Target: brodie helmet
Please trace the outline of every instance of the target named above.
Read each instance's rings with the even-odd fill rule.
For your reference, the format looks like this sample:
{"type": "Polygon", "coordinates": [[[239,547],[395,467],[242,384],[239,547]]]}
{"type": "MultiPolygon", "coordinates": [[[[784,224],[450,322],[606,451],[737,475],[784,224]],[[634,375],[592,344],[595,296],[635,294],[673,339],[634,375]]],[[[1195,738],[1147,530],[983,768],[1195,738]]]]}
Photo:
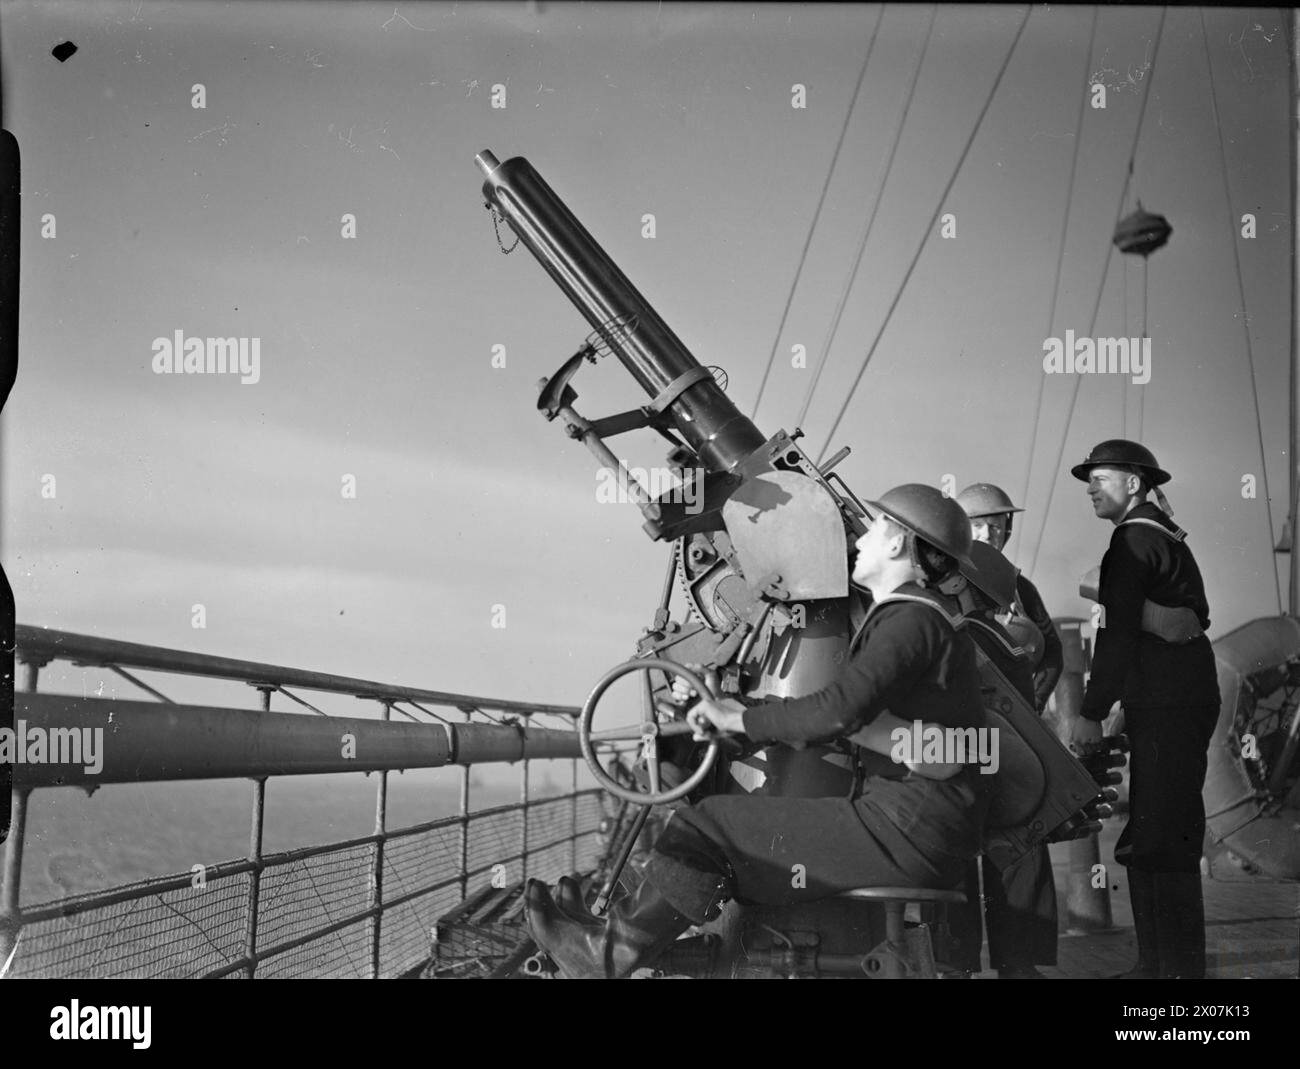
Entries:
{"type": "Polygon", "coordinates": [[[900,485],[883,494],[878,501],[864,502],[871,512],[884,515],[925,543],[952,558],[959,567],[973,567],[970,557],[972,539],[969,521],[965,513],[955,500],[946,496],[937,488],[915,483],[900,485]]]}
{"type": "Polygon", "coordinates": [[[1000,551],[983,542],[973,542],[970,554],[970,565],[962,565],[959,570],[971,585],[1003,611],[1008,610],[1016,598],[1016,586],[1018,571],[1014,566],[1000,551]]]}
{"type": "Polygon", "coordinates": [[[998,485],[987,483],[976,483],[967,487],[957,495],[956,500],[969,518],[1024,512],[1023,508],[1016,507],[1006,493],[998,485]]]}
{"type": "Polygon", "coordinates": [[[1151,451],[1137,442],[1121,439],[1106,440],[1095,446],[1082,463],[1072,467],[1071,474],[1082,482],[1088,482],[1091,468],[1108,466],[1137,469],[1147,480],[1153,488],[1169,482],[1172,477],[1169,473],[1161,469],[1151,451]]]}

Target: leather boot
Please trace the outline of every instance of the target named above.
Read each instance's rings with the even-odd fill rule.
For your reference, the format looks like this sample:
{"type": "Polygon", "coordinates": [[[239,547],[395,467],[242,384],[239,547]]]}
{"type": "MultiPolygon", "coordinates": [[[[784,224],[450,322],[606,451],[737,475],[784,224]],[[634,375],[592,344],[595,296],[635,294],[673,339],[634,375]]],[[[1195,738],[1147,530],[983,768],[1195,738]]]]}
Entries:
{"type": "Polygon", "coordinates": [[[601,925],[602,921],[591,913],[581,889],[580,882],[569,876],[563,876],[558,880],[552,896],[557,907],[574,919],[588,925],[601,925]]]}
{"type": "Polygon", "coordinates": [[[1156,874],[1135,868],[1128,867],[1129,890],[1138,949],[1137,967],[1110,979],[1154,979],[1161,977],[1161,958],[1162,950],[1157,923],[1158,907],[1156,874]]]}
{"type": "Polygon", "coordinates": [[[659,955],[693,922],[669,904],[649,881],[643,881],[636,891],[615,903],[603,924],[587,925],[562,911],[543,882],[530,880],[527,888],[526,907],[528,927],[538,948],[549,955],[564,975],[570,978],[624,978],[659,955]]]}
{"type": "Polygon", "coordinates": [[[1162,872],[1154,874],[1157,887],[1157,918],[1160,964],[1160,976],[1164,978],[1204,979],[1206,966],[1204,907],[1200,873],[1162,872]]]}

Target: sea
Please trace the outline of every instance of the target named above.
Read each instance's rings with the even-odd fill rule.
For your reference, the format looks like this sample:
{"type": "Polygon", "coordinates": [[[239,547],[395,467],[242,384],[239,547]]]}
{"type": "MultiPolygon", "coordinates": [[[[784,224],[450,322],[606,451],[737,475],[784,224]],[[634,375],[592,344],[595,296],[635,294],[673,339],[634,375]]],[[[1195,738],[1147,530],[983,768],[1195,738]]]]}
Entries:
{"type": "MultiPolygon", "coordinates": [[[[21,902],[24,907],[159,876],[190,872],[195,864],[209,865],[248,856],[254,787],[251,779],[103,785],[91,792],[75,787],[37,789],[30,794],[22,863],[21,902]]],[[[378,773],[272,777],[266,785],[263,854],[364,836],[374,832],[378,773]]],[[[388,773],[387,829],[391,830],[458,814],[460,793],[460,768],[388,773]]],[[[470,812],[520,801],[519,766],[471,771],[470,812]]],[[[531,762],[529,796],[531,801],[568,792],[572,784],[570,762],[531,762]]]]}

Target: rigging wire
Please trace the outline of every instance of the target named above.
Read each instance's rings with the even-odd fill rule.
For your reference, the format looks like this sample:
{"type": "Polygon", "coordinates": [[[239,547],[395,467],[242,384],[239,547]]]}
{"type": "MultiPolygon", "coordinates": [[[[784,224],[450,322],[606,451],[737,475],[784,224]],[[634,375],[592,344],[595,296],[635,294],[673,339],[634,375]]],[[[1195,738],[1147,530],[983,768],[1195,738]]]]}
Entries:
{"type": "MultiPolygon", "coordinates": [[[[1228,168],[1217,100],[1217,93],[1209,47],[1204,12],[1200,11],[1203,44],[1209,76],[1209,88],[1213,120],[1218,134],[1224,193],[1227,210],[1226,216],[1229,226],[1251,382],[1261,464],[1261,479],[1264,491],[1270,550],[1276,535],[1269,486],[1259,393],[1242,270],[1236,230],[1233,218],[1228,168]]],[[[1273,571],[1279,616],[1284,612],[1281,586],[1275,560],[1273,571]]],[[[1144,332],[1145,328],[1145,306],[1144,302],[1144,332]]]]}
{"type": "MultiPolygon", "coordinates": [[[[1062,220],[1059,245],[1047,326],[1047,336],[1052,337],[1055,320],[1065,253],[1070,211],[1072,205],[1080,152],[1086,101],[1089,95],[1086,88],[1091,72],[1091,58],[1094,51],[1099,15],[1099,7],[1094,6],[1088,46],[1086,51],[1083,82],[1086,90],[1080,94],[1075,129],[1075,140],[1062,220]]],[[[1046,375],[1039,375],[1037,395],[1024,483],[1020,501],[1026,502],[1029,496],[1044,396],[1046,375]]],[[[1016,534],[1020,535],[1020,529],[1017,525],[1016,534]]]]}
{"type": "Polygon", "coordinates": [[[794,425],[802,426],[810,408],[815,391],[829,358],[851,290],[856,280],[869,238],[894,165],[896,154],[913,100],[920,73],[927,53],[937,15],[938,3],[933,6],[930,20],[900,118],[894,132],[893,140],[889,150],[885,169],[857,249],[854,261],[847,281],[841,292],[828,332],[820,352],[821,357],[808,388],[800,411],[794,425]]]}
{"type": "MultiPolygon", "coordinates": [[[[1148,336],[1148,312],[1149,256],[1143,256],[1143,273],[1142,286],[1143,294],[1142,317],[1142,332],[1141,337],[1144,341],[1148,336]]],[[[1138,390],[1138,408],[1136,424],[1138,442],[1142,440],[1143,433],[1145,398],[1146,392],[1144,388],[1138,390]]]]}
{"type": "Polygon", "coordinates": [[[995,79],[989,94],[969,135],[960,156],[927,224],[922,238],[887,311],[866,353],[855,378],[840,407],[827,435],[816,462],[821,463],[832,439],[841,422],[913,273],[934,229],[937,220],[975,140],[1004,76],[1033,9],[1028,7],[995,79]]]}
{"type": "Polygon", "coordinates": [[[867,52],[860,70],[843,124],[798,262],[789,293],[784,306],[750,417],[755,418],[774,363],[776,354],[819,220],[836,166],[865,77],[870,59],[874,48],[886,5],[882,4],[879,9],[867,52]]]}
{"type": "MultiPolygon", "coordinates": [[[[1123,273],[1122,289],[1123,295],[1122,332],[1123,336],[1128,337],[1128,290],[1129,286],[1128,273],[1128,259],[1125,255],[1122,259],[1123,273]]],[[[1121,374],[1118,378],[1120,385],[1122,405],[1121,420],[1121,439],[1127,439],[1127,413],[1128,379],[1121,374]]]]}
{"type": "MultiPolygon", "coordinates": [[[[1122,217],[1126,199],[1132,182],[1135,158],[1146,113],[1168,9],[1164,6],[1156,33],[1151,62],[1148,68],[1142,100],[1116,214],[1116,226],[1122,217]]],[[[1071,424],[1083,376],[1076,375],[1056,457],[1052,470],[1054,476],[1059,475],[1071,424]]],[[[1055,476],[1051,482],[1028,573],[1032,575],[1037,562],[1059,478],[1055,476]]],[[[1088,331],[1090,337],[1094,331],[1112,260],[1112,241],[1108,234],[1103,271],[1093,308],[1088,331]]]]}

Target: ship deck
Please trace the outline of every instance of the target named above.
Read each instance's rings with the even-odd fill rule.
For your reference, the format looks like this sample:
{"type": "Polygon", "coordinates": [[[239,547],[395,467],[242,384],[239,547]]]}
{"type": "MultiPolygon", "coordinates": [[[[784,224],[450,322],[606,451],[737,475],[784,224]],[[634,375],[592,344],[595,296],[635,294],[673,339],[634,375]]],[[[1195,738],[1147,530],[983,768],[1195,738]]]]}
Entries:
{"type": "MultiPolygon", "coordinates": [[[[1247,875],[1236,869],[1225,855],[1214,857],[1210,876],[1203,879],[1207,941],[1207,978],[1298,978],[1300,963],[1300,884],[1247,875]]],[[[1111,879],[1111,905],[1114,928],[1104,931],[1079,932],[1067,930],[1065,893],[1068,879],[1069,843],[1050,846],[1058,895],[1058,914],[1061,920],[1057,967],[1039,967],[1048,978],[1094,979],[1117,975],[1131,968],[1137,959],[1125,868],[1114,863],[1112,850],[1123,826],[1123,819],[1107,820],[1101,834],[1101,857],[1111,879]]],[[[996,978],[996,972],[987,969],[976,978],[996,978]]]]}

